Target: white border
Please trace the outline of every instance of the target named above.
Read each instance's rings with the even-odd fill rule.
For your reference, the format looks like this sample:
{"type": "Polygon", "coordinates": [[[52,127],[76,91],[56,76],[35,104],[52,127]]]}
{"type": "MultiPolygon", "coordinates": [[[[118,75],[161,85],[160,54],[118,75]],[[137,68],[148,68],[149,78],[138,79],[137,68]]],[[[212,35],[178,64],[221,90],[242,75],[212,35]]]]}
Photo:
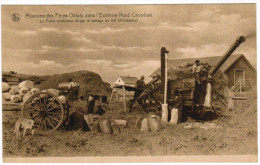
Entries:
{"type": "MultiPolygon", "coordinates": [[[[103,0],[88,1],[88,2],[80,0],[75,0],[71,1],[65,0],[36,0],[38,1],[32,0],[1,0],[0,2],[1,6],[4,5],[100,5],[127,4],[213,4],[219,4],[240,3],[256,3],[256,11],[257,29],[257,33],[259,29],[258,17],[259,19],[259,1],[257,0],[238,0],[240,1],[234,0],[180,0],[147,0],[133,0],[129,1],[123,0],[111,0],[107,1],[103,0]]],[[[259,51],[259,45],[258,43],[257,45],[257,82],[259,82],[260,80],[259,66],[258,65],[260,61],[260,58],[258,57],[259,51]]],[[[2,112],[1,110],[0,116],[0,128],[1,132],[0,137],[0,144],[2,144],[2,112]]],[[[3,161],[2,149],[2,145],[0,145],[1,146],[0,153],[0,163],[4,162],[3,161]]],[[[2,65],[2,50],[0,53],[1,54],[0,59],[2,65]]],[[[260,92],[259,88],[257,88],[257,92],[258,96],[259,96],[260,92]]],[[[2,101],[1,99],[0,104],[1,109],[2,109],[2,101]]],[[[258,146],[258,160],[259,158],[259,144],[258,146]]],[[[259,39],[259,35],[257,35],[257,44],[259,39]]],[[[258,128],[260,128],[259,122],[259,119],[258,122],[258,128]]],[[[258,145],[259,143],[259,135],[258,137],[258,145]]],[[[258,98],[257,100],[259,104],[259,97],[258,98]]],[[[258,120],[259,118],[259,111],[258,112],[258,120]]],[[[2,72],[2,67],[0,68],[1,72],[2,72]]],[[[0,49],[2,45],[3,44],[0,44],[0,49]]],[[[2,43],[1,41],[2,37],[1,36],[0,41],[2,43]]],[[[0,15],[0,21],[1,19],[1,14],[0,15]]],[[[1,13],[1,8],[0,7],[0,11],[1,13]]],[[[259,106],[258,105],[258,110],[259,110],[259,106]]],[[[0,28],[0,32],[1,30],[1,26],[0,28]]],[[[16,163],[12,163],[10,164],[14,164],[16,163]]],[[[179,164],[181,163],[176,163],[179,164]]]]}

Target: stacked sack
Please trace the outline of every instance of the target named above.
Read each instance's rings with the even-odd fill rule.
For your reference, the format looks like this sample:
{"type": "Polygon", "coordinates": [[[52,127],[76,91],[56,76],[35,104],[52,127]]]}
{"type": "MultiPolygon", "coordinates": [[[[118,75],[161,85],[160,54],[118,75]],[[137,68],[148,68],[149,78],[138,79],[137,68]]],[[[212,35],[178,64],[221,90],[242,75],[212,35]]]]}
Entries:
{"type": "MultiPolygon", "coordinates": [[[[35,88],[33,82],[28,80],[26,80],[18,84],[18,86],[11,86],[7,83],[6,82],[2,82],[2,95],[3,101],[10,101],[14,103],[16,103],[25,102],[31,95],[42,92],[48,92],[56,96],[62,102],[60,103],[66,104],[68,101],[67,97],[63,96],[64,95],[59,95],[59,91],[56,89],[49,89],[41,91],[39,88],[35,88]]],[[[41,97],[44,97],[45,94],[41,94],[41,97]]]]}
{"type": "Polygon", "coordinates": [[[31,95],[30,90],[34,88],[34,83],[31,81],[27,80],[22,82],[17,86],[11,86],[7,83],[6,82],[2,82],[2,95],[4,100],[6,101],[10,101],[14,103],[18,103],[22,102],[26,100],[25,98],[27,98],[31,95]]]}
{"type": "Polygon", "coordinates": [[[156,115],[157,114],[151,112],[151,113],[148,114],[147,117],[143,117],[143,116],[137,119],[136,123],[136,127],[142,132],[159,132],[162,128],[160,117],[156,115]]]}

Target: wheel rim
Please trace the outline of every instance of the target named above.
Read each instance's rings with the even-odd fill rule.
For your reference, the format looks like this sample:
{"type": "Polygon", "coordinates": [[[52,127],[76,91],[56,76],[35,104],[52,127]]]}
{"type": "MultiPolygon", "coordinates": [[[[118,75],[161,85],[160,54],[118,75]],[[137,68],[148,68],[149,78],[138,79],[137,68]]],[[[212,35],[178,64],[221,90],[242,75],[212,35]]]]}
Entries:
{"type": "Polygon", "coordinates": [[[22,117],[26,118],[30,118],[34,120],[34,124],[36,128],[41,129],[51,130],[55,130],[58,128],[63,124],[64,120],[64,115],[68,115],[66,114],[65,114],[63,105],[58,98],[54,95],[48,92],[42,92],[38,94],[37,93],[30,96],[23,104],[21,112],[22,112],[22,117]]]}

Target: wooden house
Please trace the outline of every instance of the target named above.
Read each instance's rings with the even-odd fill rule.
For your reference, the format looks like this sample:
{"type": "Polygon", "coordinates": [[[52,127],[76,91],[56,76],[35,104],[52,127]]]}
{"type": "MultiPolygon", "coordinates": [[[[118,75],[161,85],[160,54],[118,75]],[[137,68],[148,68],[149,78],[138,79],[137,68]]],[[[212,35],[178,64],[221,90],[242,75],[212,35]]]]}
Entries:
{"type": "MultiPolygon", "coordinates": [[[[135,84],[137,80],[137,77],[125,76],[119,76],[114,83],[115,88],[117,86],[127,86],[134,87],[135,84]]],[[[123,91],[122,89],[114,88],[116,91],[114,91],[115,93],[116,99],[119,100],[123,100],[123,91]]],[[[132,91],[125,91],[125,96],[126,100],[129,100],[133,98],[134,94],[134,92],[132,91]]]]}

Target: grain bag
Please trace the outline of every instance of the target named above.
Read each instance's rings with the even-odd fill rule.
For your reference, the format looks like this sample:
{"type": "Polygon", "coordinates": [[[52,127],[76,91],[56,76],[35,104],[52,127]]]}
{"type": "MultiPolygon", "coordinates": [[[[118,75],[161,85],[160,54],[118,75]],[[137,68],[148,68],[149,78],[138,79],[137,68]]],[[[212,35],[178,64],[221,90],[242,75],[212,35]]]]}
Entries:
{"type": "Polygon", "coordinates": [[[95,120],[92,125],[91,131],[94,132],[101,132],[100,124],[99,120],[95,120]]]}
{"type": "Polygon", "coordinates": [[[62,95],[60,96],[58,96],[59,101],[60,100],[62,104],[66,104],[68,100],[66,96],[62,95]]]}
{"type": "Polygon", "coordinates": [[[148,118],[148,122],[150,126],[152,132],[159,132],[162,128],[161,122],[159,117],[155,115],[150,115],[148,118]]]}
{"type": "Polygon", "coordinates": [[[33,88],[30,90],[32,94],[39,93],[41,92],[39,88],[33,88]]]}
{"type": "Polygon", "coordinates": [[[102,132],[106,134],[112,134],[112,130],[111,125],[109,120],[105,119],[104,119],[100,121],[100,127],[102,132]]]}
{"type": "Polygon", "coordinates": [[[10,101],[11,99],[11,94],[8,92],[4,93],[2,93],[3,98],[7,101],[10,101]]]}
{"type": "Polygon", "coordinates": [[[142,121],[141,128],[141,132],[150,132],[151,130],[150,125],[147,118],[144,118],[142,121]]]}
{"type": "Polygon", "coordinates": [[[6,82],[2,82],[2,93],[8,92],[10,89],[10,85],[7,83],[6,82]]]}
{"type": "Polygon", "coordinates": [[[173,124],[177,124],[178,122],[178,109],[173,108],[171,111],[171,118],[170,123],[173,124]]]}
{"type": "Polygon", "coordinates": [[[56,96],[57,98],[59,95],[59,91],[56,89],[47,89],[47,93],[48,92],[56,96]]]}
{"type": "Polygon", "coordinates": [[[162,116],[161,121],[164,123],[168,123],[168,104],[162,104],[162,116]]]}
{"type": "Polygon", "coordinates": [[[34,83],[32,81],[26,80],[24,81],[18,84],[20,85],[17,85],[21,88],[24,87],[28,87],[26,88],[30,89],[34,88],[34,83]]]}
{"type": "Polygon", "coordinates": [[[25,102],[32,94],[29,90],[23,97],[23,102],[25,102]]]}
{"type": "Polygon", "coordinates": [[[20,87],[19,93],[22,97],[23,96],[30,90],[26,87],[22,87],[21,89],[20,87]]]}
{"type": "Polygon", "coordinates": [[[10,94],[19,94],[19,90],[20,90],[19,86],[11,86],[11,87],[9,91],[10,94]]]}
{"type": "Polygon", "coordinates": [[[18,94],[15,94],[11,95],[11,99],[10,97],[11,102],[16,103],[18,103],[22,101],[22,96],[18,94]]]}

